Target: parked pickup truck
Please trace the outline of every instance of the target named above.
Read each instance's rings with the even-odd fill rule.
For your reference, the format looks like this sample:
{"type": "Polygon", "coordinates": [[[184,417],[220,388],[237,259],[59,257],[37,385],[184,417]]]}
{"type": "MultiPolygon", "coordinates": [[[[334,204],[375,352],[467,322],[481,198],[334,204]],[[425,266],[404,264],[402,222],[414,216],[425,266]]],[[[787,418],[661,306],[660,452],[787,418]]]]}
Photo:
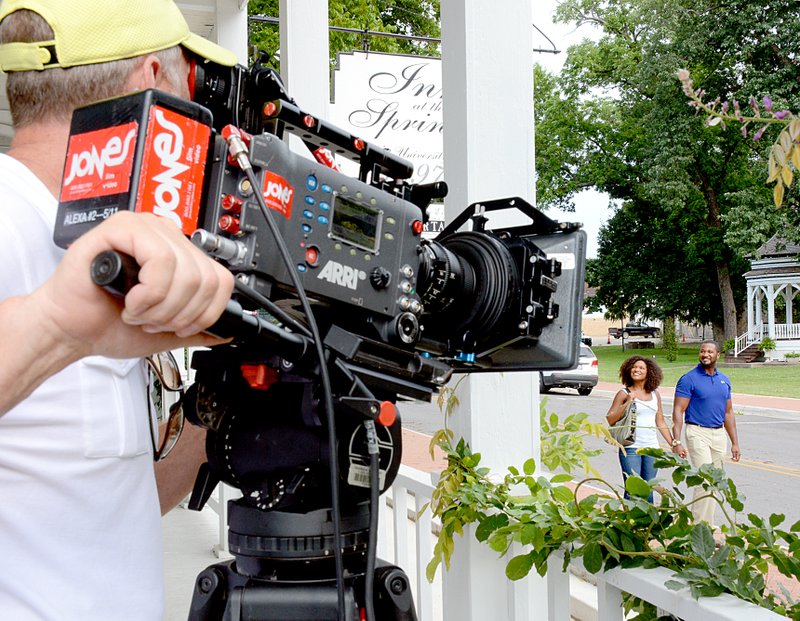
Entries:
{"type": "Polygon", "coordinates": [[[654,338],[659,337],[661,332],[660,328],[640,323],[628,323],[624,328],[612,327],[608,329],[609,336],[615,338],[619,338],[620,336],[627,339],[628,337],[640,336],[648,338],[654,338]]]}

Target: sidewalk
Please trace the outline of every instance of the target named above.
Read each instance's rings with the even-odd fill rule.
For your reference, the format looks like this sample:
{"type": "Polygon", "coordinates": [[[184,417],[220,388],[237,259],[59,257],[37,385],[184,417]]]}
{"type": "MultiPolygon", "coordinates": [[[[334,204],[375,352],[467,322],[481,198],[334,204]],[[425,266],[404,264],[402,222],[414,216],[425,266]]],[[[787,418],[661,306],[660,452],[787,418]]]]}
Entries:
{"type": "MultiPolygon", "coordinates": [[[[402,462],[406,465],[427,472],[439,472],[445,467],[445,459],[437,448],[435,452],[435,459],[431,458],[429,451],[430,436],[411,430],[403,429],[403,455],[402,462]]],[[[733,402],[734,410],[738,407],[745,406],[800,413],[800,399],[733,393],[733,402]]],[[[600,382],[595,389],[612,394],[620,389],[621,385],[607,382],[600,382]]],[[[671,401],[674,397],[674,387],[662,387],[658,388],[663,398],[671,401]]]]}
{"type": "MultiPolygon", "coordinates": [[[[800,399],[795,398],[777,397],[758,395],[752,395],[740,393],[733,393],[732,399],[734,410],[739,406],[747,406],[763,408],[773,410],[791,411],[800,413],[800,399]]],[[[612,392],[612,393],[622,388],[621,384],[604,382],[600,382],[595,389],[612,392]]],[[[674,387],[660,387],[659,390],[663,398],[671,400],[674,398],[674,387]]]]}

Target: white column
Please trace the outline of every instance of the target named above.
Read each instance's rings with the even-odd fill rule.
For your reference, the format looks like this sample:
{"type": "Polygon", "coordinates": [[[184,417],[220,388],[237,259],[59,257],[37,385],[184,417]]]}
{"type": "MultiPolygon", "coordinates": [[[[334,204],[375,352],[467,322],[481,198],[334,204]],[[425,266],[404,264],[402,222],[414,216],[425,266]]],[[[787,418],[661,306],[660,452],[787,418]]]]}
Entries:
{"type": "Polygon", "coordinates": [[[774,305],[776,294],[775,289],[773,284],[769,284],[767,295],[768,311],[768,334],[770,338],[775,339],[775,330],[774,326],[775,322],[775,303],[774,305]]]}
{"type": "Polygon", "coordinates": [[[763,293],[763,289],[760,285],[756,291],[756,295],[755,299],[756,301],[755,314],[755,324],[759,331],[763,323],[762,312],[764,292],[763,293]]]}
{"type": "Polygon", "coordinates": [[[216,40],[219,45],[228,49],[236,54],[240,64],[248,65],[248,23],[247,0],[216,0],[216,40]]]}
{"type": "Polygon", "coordinates": [[[748,283],[747,288],[747,341],[751,341],[754,337],[755,310],[756,300],[755,290],[754,286],[748,283]]]}
{"type": "MultiPolygon", "coordinates": [[[[532,10],[530,0],[510,0],[499,5],[483,0],[442,0],[444,148],[444,165],[450,193],[445,202],[446,219],[451,220],[471,203],[482,200],[515,196],[534,201],[532,10]]],[[[530,373],[474,374],[460,384],[458,392],[461,402],[452,422],[456,434],[465,438],[483,457],[482,463],[502,474],[508,465],[521,465],[529,457],[538,457],[539,440],[537,376],[530,373]]],[[[536,576],[512,584],[505,576],[504,567],[508,559],[501,559],[484,544],[477,543],[471,529],[458,539],[450,571],[444,575],[444,620],[474,621],[490,619],[519,620],[545,619],[547,595],[544,582],[536,576]]]]}
{"type": "Polygon", "coordinates": [[[280,0],[280,46],[281,76],[289,93],[301,108],[326,120],[330,100],[329,75],[328,1],[323,0],[280,0]]]}

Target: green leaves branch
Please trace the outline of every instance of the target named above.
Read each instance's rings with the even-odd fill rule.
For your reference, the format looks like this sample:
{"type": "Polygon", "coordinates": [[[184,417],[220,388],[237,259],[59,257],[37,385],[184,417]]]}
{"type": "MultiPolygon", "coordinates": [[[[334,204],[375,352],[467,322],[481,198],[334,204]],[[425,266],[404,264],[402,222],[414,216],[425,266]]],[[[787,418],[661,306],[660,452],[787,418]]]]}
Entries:
{"type": "MultiPolygon", "coordinates": [[[[576,467],[592,473],[588,455],[595,452],[582,445],[587,436],[611,438],[604,426],[590,423],[585,414],[572,415],[559,422],[557,415],[546,413],[544,402],[540,408],[543,464],[566,471],[550,477],[536,474],[536,462],[529,458],[520,470],[512,465],[503,477],[480,466],[480,458],[463,439],[454,443],[452,432],[442,431],[432,442],[446,454],[448,463],[431,498],[430,510],[443,524],[426,574],[431,581],[442,562],[449,569],[456,535],[462,536],[468,526],[474,527],[474,536],[502,556],[508,555],[514,543],[524,550],[508,559],[505,575],[515,581],[535,570],[544,576],[549,555],[559,550],[564,556],[564,566],[579,557],[588,572],[595,573],[615,567],[666,567],[675,573],[666,586],[672,589],[688,587],[693,597],[712,596],[725,592],[800,621],[800,604],[793,601],[787,591],[777,595],[766,588],[766,575],[771,565],[788,578],[800,579],[800,560],[794,557],[800,548],[800,521],[787,529],[780,527],[786,517],[774,513],[766,520],[752,513],[740,520],[745,505],[733,481],[721,470],[709,465],[694,470],[685,459],[659,449],[640,449],[639,453],[655,457],[655,467],[664,472],[671,471],[671,487],[660,481],[648,482],[631,475],[624,484],[630,498],[626,499],[616,487],[595,474],[575,482],[571,473],[576,467]],[[718,501],[727,520],[717,541],[707,523],[694,524],[686,495],[698,488],[718,501]],[[609,492],[586,492],[589,483],[598,483],[609,492]],[[660,493],[659,505],[646,501],[654,488],[660,493]]],[[[654,618],[652,610],[634,598],[626,598],[625,609],[638,611],[640,620],[654,618]]]]}

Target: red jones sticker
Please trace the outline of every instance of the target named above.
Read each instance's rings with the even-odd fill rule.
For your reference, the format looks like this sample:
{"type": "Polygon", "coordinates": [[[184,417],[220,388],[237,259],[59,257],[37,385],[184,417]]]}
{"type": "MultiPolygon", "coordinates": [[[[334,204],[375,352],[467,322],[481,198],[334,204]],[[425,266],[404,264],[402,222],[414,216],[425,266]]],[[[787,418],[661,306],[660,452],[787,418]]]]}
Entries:
{"type": "Polygon", "coordinates": [[[202,183],[210,136],[210,128],[200,122],[159,106],[152,106],[150,115],[137,199],[137,211],[154,213],[172,220],[188,236],[196,229],[202,192],[202,183]]]}
{"type": "Polygon", "coordinates": [[[291,216],[294,189],[284,178],[266,169],[264,177],[263,190],[264,200],[268,207],[283,214],[288,220],[291,216]]]}
{"type": "Polygon", "coordinates": [[[60,201],[65,202],[124,193],[129,190],[138,126],[135,121],[126,124],[71,136],[69,142],[62,185],[60,201]]]}

